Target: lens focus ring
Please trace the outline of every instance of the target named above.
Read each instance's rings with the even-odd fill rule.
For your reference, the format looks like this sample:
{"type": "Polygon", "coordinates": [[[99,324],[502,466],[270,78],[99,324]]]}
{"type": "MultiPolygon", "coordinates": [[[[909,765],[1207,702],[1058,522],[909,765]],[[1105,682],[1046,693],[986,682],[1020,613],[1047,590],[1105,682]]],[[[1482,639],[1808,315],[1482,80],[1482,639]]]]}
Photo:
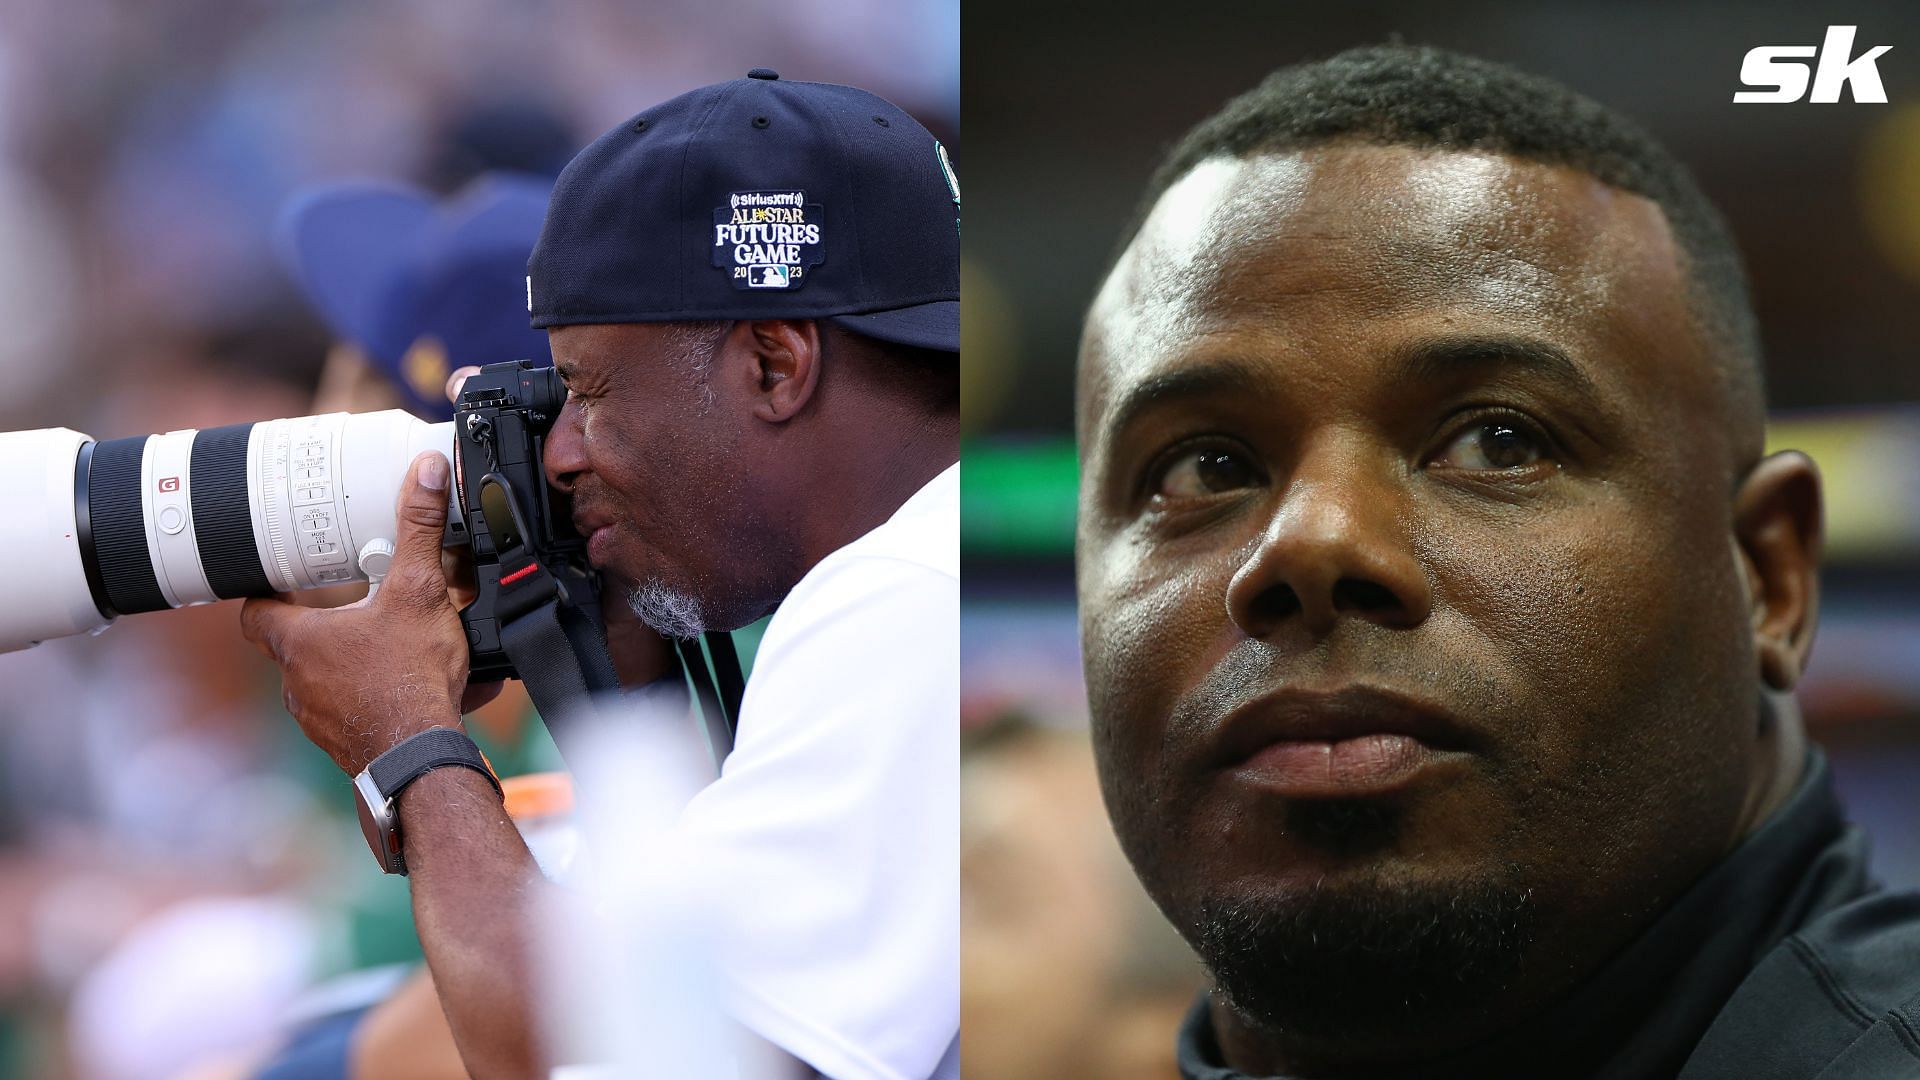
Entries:
{"type": "Polygon", "coordinates": [[[191,449],[191,507],[195,540],[208,587],[221,599],[272,594],[273,589],[261,566],[250,513],[247,468],[248,443],[254,425],[250,423],[198,431],[191,449]]]}
{"type": "Polygon", "coordinates": [[[164,609],[170,607],[158,584],[146,535],[141,486],[142,463],[148,435],[98,442],[92,455],[89,482],[89,514],[96,558],[111,608],[121,615],[164,609]]]}

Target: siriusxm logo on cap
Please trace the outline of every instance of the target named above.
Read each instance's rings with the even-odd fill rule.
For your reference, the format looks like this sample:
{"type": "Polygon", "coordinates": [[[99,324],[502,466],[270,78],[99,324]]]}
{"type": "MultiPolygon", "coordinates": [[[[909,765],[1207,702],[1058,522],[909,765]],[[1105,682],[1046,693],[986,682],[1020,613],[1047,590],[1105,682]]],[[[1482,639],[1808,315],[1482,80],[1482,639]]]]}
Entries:
{"type": "Polygon", "coordinates": [[[796,191],[789,193],[770,193],[756,192],[734,193],[731,197],[730,206],[737,209],[743,205],[750,206],[777,206],[798,207],[804,205],[805,197],[803,192],[796,191]]]}

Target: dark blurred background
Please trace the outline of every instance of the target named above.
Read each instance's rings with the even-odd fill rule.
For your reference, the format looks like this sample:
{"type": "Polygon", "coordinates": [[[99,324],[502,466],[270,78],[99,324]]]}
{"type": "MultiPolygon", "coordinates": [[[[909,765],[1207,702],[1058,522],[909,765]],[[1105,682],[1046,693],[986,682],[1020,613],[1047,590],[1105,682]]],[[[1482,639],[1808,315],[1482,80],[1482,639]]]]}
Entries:
{"type": "MultiPolygon", "coordinates": [[[[1766,347],[1774,446],[1807,449],[1827,474],[1830,542],[1819,638],[1801,698],[1816,737],[1828,748],[1851,812],[1873,834],[1878,874],[1895,883],[1920,886],[1920,560],[1920,264],[1920,4],[1454,3],[1110,2],[1096,7],[965,0],[963,94],[970,121],[967,185],[963,716],[976,739],[1012,723],[1084,738],[1085,715],[1072,602],[1071,549],[1075,470],[1071,428],[1072,374],[1080,322],[1120,230],[1161,154],[1196,122],[1279,66],[1393,38],[1465,51],[1557,79],[1642,123],[1687,164],[1729,219],[1748,263],[1766,347]],[[1858,25],[1853,54],[1890,44],[1878,63],[1889,104],[1733,104],[1743,57],[1756,45],[1821,44],[1829,25],[1858,25]]],[[[975,911],[980,940],[1020,932],[1017,916],[975,911]]],[[[1106,964],[1087,976],[1117,993],[1117,969],[1106,964]]],[[[1077,1038],[1106,1038],[1089,1008],[1077,1038]]],[[[1037,1036],[1029,1059],[1048,1054],[1037,1036]]]]}
{"type": "Polygon", "coordinates": [[[1788,409],[1920,399],[1920,363],[1903,363],[1920,339],[1920,198],[1920,7],[1905,5],[1614,3],[1346,3],[1212,2],[1169,5],[1120,0],[1091,17],[1058,7],[969,0],[964,11],[969,53],[963,94],[976,126],[968,173],[967,256],[986,299],[972,327],[1000,361],[979,363],[968,406],[980,430],[1033,433],[1063,430],[1071,397],[1071,356],[1092,286],[1159,155],[1186,129],[1276,67],[1392,37],[1465,51],[1559,80],[1642,123],[1687,163],[1732,223],[1749,263],[1767,346],[1773,404],[1788,409]],[[1878,62],[1889,105],[1733,105],[1742,58],[1755,44],[1819,44],[1829,23],[1857,23],[1856,55],[1875,43],[1894,46],[1878,62]]]}

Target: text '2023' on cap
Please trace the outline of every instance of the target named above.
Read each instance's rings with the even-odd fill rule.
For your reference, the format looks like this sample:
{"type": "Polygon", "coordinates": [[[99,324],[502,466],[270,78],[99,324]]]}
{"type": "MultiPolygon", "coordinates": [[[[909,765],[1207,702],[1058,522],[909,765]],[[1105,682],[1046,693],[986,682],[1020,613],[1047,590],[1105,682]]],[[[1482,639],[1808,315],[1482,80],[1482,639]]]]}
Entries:
{"type": "Polygon", "coordinates": [[[773,71],[756,68],[748,77],[693,90],[633,117],[587,146],[561,173],[528,268],[527,303],[533,326],[544,328],[575,324],[769,318],[827,319],[862,335],[900,344],[956,352],[959,348],[959,191],[946,151],[922,125],[883,98],[853,87],[781,80],[773,71]]]}

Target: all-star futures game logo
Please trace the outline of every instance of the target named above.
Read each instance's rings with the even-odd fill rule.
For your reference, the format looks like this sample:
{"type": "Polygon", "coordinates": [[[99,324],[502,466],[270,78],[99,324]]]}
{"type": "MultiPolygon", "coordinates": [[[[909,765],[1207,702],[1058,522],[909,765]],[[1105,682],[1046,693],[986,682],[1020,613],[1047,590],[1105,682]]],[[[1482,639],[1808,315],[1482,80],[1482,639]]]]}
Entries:
{"type": "Polygon", "coordinates": [[[809,269],[824,262],[822,206],[807,203],[803,191],[732,192],[726,205],[715,210],[713,242],[713,266],[727,270],[735,289],[795,289],[803,285],[809,269]]]}

